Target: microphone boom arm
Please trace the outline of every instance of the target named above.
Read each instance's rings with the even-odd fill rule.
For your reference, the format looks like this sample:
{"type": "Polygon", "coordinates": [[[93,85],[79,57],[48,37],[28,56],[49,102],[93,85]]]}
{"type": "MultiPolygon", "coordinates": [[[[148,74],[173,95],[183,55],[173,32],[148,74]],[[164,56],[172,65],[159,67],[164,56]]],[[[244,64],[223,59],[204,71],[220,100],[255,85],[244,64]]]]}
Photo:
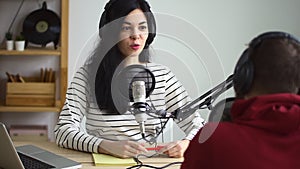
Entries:
{"type": "Polygon", "coordinates": [[[210,109],[211,107],[211,105],[215,100],[220,95],[233,86],[233,81],[232,83],[233,78],[233,74],[232,74],[223,82],[218,85],[212,89],[208,91],[196,99],[189,103],[183,107],[178,109],[173,112],[172,111],[173,118],[178,120],[181,121],[187,118],[192,114],[198,109],[202,109],[204,105],[205,106],[210,109]]]}

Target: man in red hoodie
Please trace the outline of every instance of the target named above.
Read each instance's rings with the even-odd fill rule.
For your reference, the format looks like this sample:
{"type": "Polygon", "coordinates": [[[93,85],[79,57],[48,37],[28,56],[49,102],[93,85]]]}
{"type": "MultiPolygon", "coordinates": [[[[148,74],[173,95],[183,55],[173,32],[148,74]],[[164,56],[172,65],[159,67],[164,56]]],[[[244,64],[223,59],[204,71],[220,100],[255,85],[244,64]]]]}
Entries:
{"type": "Polygon", "coordinates": [[[299,94],[300,82],[300,44],[298,40],[290,34],[282,32],[266,32],[253,39],[239,60],[235,69],[233,82],[236,98],[231,108],[230,114],[231,118],[231,122],[208,122],[198,133],[191,142],[187,150],[184,155],[184,161],[180,169],[269,169],[300,169],[300,98],[299,94]]]}

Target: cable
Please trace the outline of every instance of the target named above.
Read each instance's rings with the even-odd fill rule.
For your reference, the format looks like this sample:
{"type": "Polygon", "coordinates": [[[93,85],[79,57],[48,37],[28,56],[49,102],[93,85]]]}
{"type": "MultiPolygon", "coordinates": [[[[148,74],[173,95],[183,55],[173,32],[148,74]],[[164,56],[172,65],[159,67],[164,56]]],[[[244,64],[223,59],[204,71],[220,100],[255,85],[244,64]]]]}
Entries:
{"type": "Polygon", "coordinates": [[[163,125],[163,126],[160,131],[155,135],[157,136],[153,136],[150,140],[146,138],[145,134],[142,133],[142,138],[151,145],[155,143],[156,143],[156,141],[158,137],[163,131],[166,126],[166,125],[168,122],[170,118],[168,118],[163,125]]]}
{"type": "Polygon", "coordinates": [[[13,24],[15,21],[15,20],[19,13],[21,8],[22,7],[25,0],[22,0],[21,4],[20,4],[18,9],[11,23],[7,32],[10,32],[13,24]]]}
{"type": "Polygon", "coordinates": [[[181,162],[174,162],[170,163],[166,165],[159,167],[154,166],[146,164],[139,164],[126,168],[127,169],[138,169],[142,167],[146,167],[154,169],[164,169],[173,165],[180,165],[183,163],[181,162]]]}
{"type": "MultiPolygon", "coordinates": [[[[163,131],[161,132],[162,136],[161,139],[162,137],[162,143],[164,143],[164,132],[163,131]]],[[[163,125],[162,119],[160,119],[161,128],[164,128],[163,125]]]]}
{"type": "Polygon", "coordinates": [[[179,165],[183,163],[181,162],[173,162],[160,167],[152,166],[153,165],[143,164],[143,163],[139,158],[142,156],[147,158],[151,158],[158,155],[160,155],[162,154],[157,152],[152,155],[139,154],[135,157],[134,158],[134,159],[137,163],[137,165],[132,166],[125,169],[138,169],[142,167],[146,167],[156,169],[163,169],[169,167],[169,166],[178,164],[179,165]]]}

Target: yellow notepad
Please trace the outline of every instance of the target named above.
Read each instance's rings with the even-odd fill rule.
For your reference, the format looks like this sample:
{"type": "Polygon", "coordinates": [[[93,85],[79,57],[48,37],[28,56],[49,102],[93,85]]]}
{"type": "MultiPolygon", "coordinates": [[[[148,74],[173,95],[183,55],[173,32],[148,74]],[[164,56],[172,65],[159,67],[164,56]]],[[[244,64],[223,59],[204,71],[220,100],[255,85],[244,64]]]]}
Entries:
{"type": "Polygon", "coordinates": [[[115,157],[113,156],[102,154],[98,154],[94,153],[92,154],[93,156],[95,166],[111,165],[115,165],[128,166],[135,165],[137,164],[134,160],[133,158],[124,159],[115,157]]]}

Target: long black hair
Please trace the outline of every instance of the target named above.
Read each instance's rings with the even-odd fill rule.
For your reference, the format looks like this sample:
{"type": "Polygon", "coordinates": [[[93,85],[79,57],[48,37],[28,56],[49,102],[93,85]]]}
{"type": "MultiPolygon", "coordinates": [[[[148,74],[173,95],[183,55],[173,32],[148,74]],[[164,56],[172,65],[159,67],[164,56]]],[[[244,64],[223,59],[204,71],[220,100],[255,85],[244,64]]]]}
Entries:
{"type": "Polygon", "coordinates": [[[120,63],[122,62],[125,57],[122,55],[117,45],[122,22],[125,16],[126,16],[132,11],[136,9],[141,9],[144,13],[147,19],[149,33],[143,50],[139,56],[139,61],[144,62],[150,62],[150,54],[148,49],[150,44],[152,43],[156,35],[156,23],[153,15],[151,11],[148,3],[144,0],[110,0],[105,7],[105,11],[102,13],[99,25],[99,35],[101,40],[94,54],[94,58],[97,58],[93,62],[94,67],[93,71],[96,71],[94,83],[94,88],[95,98],[99,109],[104,110],[109,114],[120,114],[125,113],[127,109],[128,101],[122,100],[121,96],[113,99],[112,92],[112,80],[115,72],[120,63]]]}

